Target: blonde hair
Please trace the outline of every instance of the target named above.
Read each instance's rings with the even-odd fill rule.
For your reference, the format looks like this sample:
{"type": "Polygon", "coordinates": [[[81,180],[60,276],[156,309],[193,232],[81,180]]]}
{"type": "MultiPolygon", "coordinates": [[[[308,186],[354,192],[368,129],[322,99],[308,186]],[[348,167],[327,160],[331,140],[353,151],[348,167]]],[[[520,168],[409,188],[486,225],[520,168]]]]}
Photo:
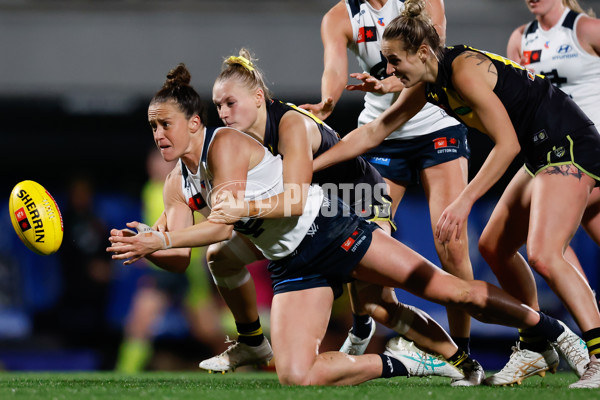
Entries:
{"type": "Polygon", "coordinates": [[[247,49],[241,48],[238,53],[238,56],[231,56],[224,60],[221,72],[214,83],[222,81],[228,81],[234,79],[238,81],[250,90],[253,90],[259,88],[263,90],[266,100],[271,100],[271,93],[264,80],[263,74],[256,65],[256,60],[247,49]]]}
{"type": "Polygon", "coordinates": [[[442,56],[443,49],[440,38],[431,20],[425,11],[425,3],[421,0],[406,0],[404,4],[405,8],[401,15],[393,19],[387,26],[383,35],[383,39],[390,40],[395,40],[399,39],[403,41],[408,52],[415,53],[419,47],[424,43],[430,46],[430,47],[438,59],[442,56]]]}
{"type": "Polygon", "coordinates": [[[578,2],[577,0],[562,0],[562,4],[566,7],[576,12],[586,14],[591,17],[595,18],[597,16],[596,15],[592,8],[587,9],[589,10],[584,10],[578,2]]]}

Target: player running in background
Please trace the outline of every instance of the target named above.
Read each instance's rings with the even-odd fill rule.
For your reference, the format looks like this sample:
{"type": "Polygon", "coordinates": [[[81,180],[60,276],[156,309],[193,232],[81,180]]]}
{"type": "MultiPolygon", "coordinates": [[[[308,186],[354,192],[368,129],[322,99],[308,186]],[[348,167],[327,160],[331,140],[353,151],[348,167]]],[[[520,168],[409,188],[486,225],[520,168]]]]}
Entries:
{"type": "MultiPolygon", "coordinates": [[[[206,128],[200,115],[200,98],[189,84],[190,76],[183,65],[170,72],[164,86],[153,98],[147,111],[156,143],[166,161],[179,160],[178,166],[168,177],[165,184],[165,231],[157,231],[136,222],[127,225],[141,232],[132,237],[123,230],[112,229],[108,251],[128,265],[144,256],[165,269],[181,272],[188,268],[190,247],[203,246],[230,238],[234,225],[205,221],[193,225],[186,194],[195,191],[197,203],[205,213],[211,204],[217,219],[231,219],[237,230],[247,236],[268,259],[274,290],[271,327],[278,376],[281,383],[299,385],[350,385],[381,377],[431,374],[423,369],[421,363],[397,351],[395,340],[391,340],[385,353],[352,356],[338,352],[319,353],[319,347],[326,330],[336,288],[354,278],[384,286],[402,287],[429,300],[463,308],[482,321],[498,323],[524,328],[543,336],[563,351],[564,345],[578,339],[564,324],[524,305],[497,287],[482,281],[465,281],[442,271],[415,252],[389,236],[376,225],[358,216],[340,200],[330,200],[319,186],[311,185],[312,167],[310,154],[306,154],[298,170],[286,173],[288,181],[284,186],[282,157],[273,155],[255,139],[231,128],[206,128]]],[[[430,367],[452,370],[454,366],[441,362],[430,367]]]]}
{"type": "MultiPolygon", "coordinates": [[[[386,61],[380,51],[382,35],[386,25],[404,9],[404,0],[345,0],[338,3],[327,12],[322,21],[321,34],[324,50],[324,68],[321,87],[321,102],[317,104],[306,104],[301,106],[323,120],[330,115],[344,90],[365,90],[364,107],[358,119],[359,126],[372,121],[393,103],[402,87],[399,81],[386,73],[386,61]],[[348,80],[348,48],[354,53],[364,73],[350,75],[363,81],[361,85],[346,85],[348,80]]],[[[469,151],[466,128],[439,108],[427,103],[412,119],[399,129],[392,132],[375,147],[366,152],[365,157],[385,178],[392,200],[392,211],[394,215],[409,185],[421,182],[428,201],[432,230],[444,209],[455,200],[467,184],[469,151]]],[[[459,241],[448,243],[435,242],[435,248],[444,270],[464,279],[474,279],[469,255],[467,229],[464,229],[459,241]]],[[[453,340],[469,354],[470,317],[462,311],[449,308],[447,312],[450,332],[453,340]]],[[[445,37],[446,23],[443,0],[428,0],[427,9],[440,36],[445,37]]],[[[340,351],[358,354],[366,348],[367,338],[364,333],[352,330],[340,351]]]]}
{"type": "MultiPolygon", "coordinates": [[[[443,242],[458,239],[474,202],[499,179],[519,152],[525,157],[525,171],[519,171],[508,185],[490,220],[502,221],[498,228],[520,225],[521,236],[509,238],[516,244],[511,260],[516,262],[504,266],[508,273],[498,278],[503,285],[504,278],[515,280],[514,275],[532,274],[517,250],[526,242],[529,262],[559,296],[579,325],[592,357],[572,358],[572,365],[581,379],[570,387],[600,387],[600,360],[595,357],[600,351],[600,315],[591,288],[577,270],[564,259],[563,252],[580,223],[590,193],[600,179],[600,136],[590,120],[568,96],[553,86],[550,81],[502,57],[463,46],[444,49],[435,30],[423,11],[423,1],[411,0],[406,2],[407,12],[387,26],[381,50],[388,60],[388,70],[396,75],[406,87],[395,104],[371,124],[351,132],[337,145],[314,161],[316,170],[371,147],[376,140],[407,120],[419,104],[427,100],[445,107],[447,111],[467,124],[490,136],[495,144],[480,170],[457,199],[442,214],[436,228],[436,237],[443,242]],[[535,176],[530,187],[530,174],[535,176]]],[[[499,229],[494,237],[487,235],[488,241],[482,250],[497,248],[493,241],[501,239],[503,230],[499,229]]],[[[523,337],[536,338],[538,334],[526,329],[520,332],[523,337]]],[[[519,298],[526,304],[536,307],[531,298],[519,298]]]]}

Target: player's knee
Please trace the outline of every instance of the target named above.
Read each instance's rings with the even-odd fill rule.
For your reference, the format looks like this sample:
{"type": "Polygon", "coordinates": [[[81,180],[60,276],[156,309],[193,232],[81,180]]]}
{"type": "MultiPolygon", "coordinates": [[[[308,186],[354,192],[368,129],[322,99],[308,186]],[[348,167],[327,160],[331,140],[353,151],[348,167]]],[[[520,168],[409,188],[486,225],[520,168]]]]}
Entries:
{"type": "Polygon", "coordinates": [[[282,368],[282,372],[278,369],[277,373],[279,381],[282,385],[306,386],[311,384],[307,371],[302,368],[291,366],[288,368],[282,368]]]}
{"type": "Polygon", "coordinates": [[[552,275],[552,266],[556,261],[557,255],[546,249],[540,248],[534,245],[528,247],[527,252],[528,258],[528,262],[532,268],[542,277],[546,280],[551,279],[552,275]]]}
{"type": "Polygon", "coordinates": [[[485,231],[481,236],[478,243],[478,248],[480,253],[484,259],[488,262],[496,258],[498,254],[498,245],[497,241],[493,240],[490,236],[485,234],[485,231]]]}
{"type": "Polygon", "coordinates": [[[472,280],[473,281],[462,281],[463,283],[458,289],[455,295],[454,302],[454,306],[468,309],[470,312],[478,313],[483,309],[484,309],[487,302],[487,287],[485,282],[472,280]]]}
{"type": "Polygon", "coordinates": [[[207,253],[207,264],[214,281],[217,286],[232,289],[238,288],[248,281],[252,277],[245,266],[234,260],[232,260],[223,252],[219,246],[209,246],[207,253]]]}

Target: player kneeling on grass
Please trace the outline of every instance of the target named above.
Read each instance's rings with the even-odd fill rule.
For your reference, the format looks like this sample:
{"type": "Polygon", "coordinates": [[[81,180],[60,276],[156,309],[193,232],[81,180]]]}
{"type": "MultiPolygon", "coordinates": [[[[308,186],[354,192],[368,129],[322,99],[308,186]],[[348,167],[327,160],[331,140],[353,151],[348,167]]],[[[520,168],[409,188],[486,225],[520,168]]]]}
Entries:
{"type": "MultiPolygon", "coordinates": [[[[399,341],[392,339],[383,354],[352,356],[339,352],[318,353],[326,331],[333,301],[342,284],[355,279],[386,286],[403,288],[419,296],[446,306],[460,307],[483,322],[498,323],[530,330],[556,344],[559,351],[565,338],[577,337],[569,329],[558,321],[524,305],[497,287],[483,281],[464,281],[441,270],[418,254],[354,213],[341,201],[324,196],[321,187],[310,184],[312,173],[312,158],[309,153],[299,168],[289,173],[284,186],[281,157],[273,155],[255,139],[231,128],[206,128],[202,122],[199,95],[189,86],[190,76],[183,65],[169,73],[167,82],[150,103],[148,114],[155,141],[165,160],[181,160],[166,181],[164,194],[166,207],[163,230],[144,231],[128,237],[123,230],[112,229],[108,251],[127,265],[143,257],[168,270],[183,272],[188,266],[190,248],[229,239],[234,229],[247,236],[268,259],[274,290],[271,318],[271,335],[280,383],[294,385],[350,385],[381,377],[430,375],[432,370],[460,379],[462,371],[440,360],[427,370],[421,362],[405,356],[405,349],[399,341]],[[197,204],[213,205],[209,220],[193,225],[182,191],[187,188],[196,191],[197,204]]],[[[140,224],[133,222],[128,227],[137,228],[140,224]]]]}

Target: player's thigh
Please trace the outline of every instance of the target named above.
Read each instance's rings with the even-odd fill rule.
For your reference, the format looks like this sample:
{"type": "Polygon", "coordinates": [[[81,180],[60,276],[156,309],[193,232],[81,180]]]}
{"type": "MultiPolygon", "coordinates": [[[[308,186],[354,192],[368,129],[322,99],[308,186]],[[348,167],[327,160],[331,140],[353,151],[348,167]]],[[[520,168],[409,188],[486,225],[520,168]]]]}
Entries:
{"type": "Polygon", "coordinates": [[[526,242],[529,223],[532,183],[533,179],[524,169],[520,169],[515,175],[507,186],[497,203],[480,238],[479,246],[483,253],[491,255],[501,250],[503,254],[509,255],[515,253],[526,242]]]}
{"type": "Polygon", "coordinates": [[[377,229],[373,234],[373,238],[369,248],[359,264],[352,273],[353,278],[385,286],[402,288],[418,296],[446,305],[456,303],[459,299],[461,291],[468,291],[468,283],[445,272],[419,254],[402,243],[392,238],[377,229]]]}
{"type": "Polygon", "coordinates": [[[464,156],[456,159],[439,164],[426,168],[421,171],[421,179],[426,196],[429,204],[432,224],[436,224],[441,214],[445,209],[449,205],[457,198],[467,185],[468,161],[464,156]]]}
{"type": "Polygon", "coordinates": [[[582,226],[595,243],[600,246],[600,187],[595,187],[592,191],[588,200],[588,204],[581,222],[582,226]]]}
{"type": "Polygon", "coordinates": [[[590,177],[584,174],[578,175],[579,170],[574,165],[562,165],[564,174],[555,173],[549,168],[537,174],[533,181],[531,201],[530,224],[528,235],[528,253],[546,255],[551,251],[561,255],[564,249],[578,228],[589,199],[590,194],[596,182],[590,177]]]}

